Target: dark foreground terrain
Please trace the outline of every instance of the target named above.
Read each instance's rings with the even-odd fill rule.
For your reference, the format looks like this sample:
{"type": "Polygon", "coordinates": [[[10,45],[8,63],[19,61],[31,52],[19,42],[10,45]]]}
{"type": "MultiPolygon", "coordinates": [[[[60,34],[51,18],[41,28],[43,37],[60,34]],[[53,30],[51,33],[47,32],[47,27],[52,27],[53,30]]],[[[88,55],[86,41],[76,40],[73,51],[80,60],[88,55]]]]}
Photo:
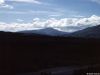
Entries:
{"type": "MultiPolygon", "coordinates": [[[[85,68],[81,68],[74,72],[74,74],[79,75],[83,74],[81,73],[94,72],[100,72],[100,65],[99,67],[100,61],[100,39],[91,39],[81,38],[63,37],[54,37],[39,35],[33,34],[35,35],[25,35],[18,33],[12,33],[4,32],[0,32],[0,75],[12,75],[24,73],[39,72],[45,69],[47,69],[59,67],[65,67],[76,66],[76,68],[78,67],[82,67],[86,66],[85,68]],[[93,67],[94,66],[96,67],[93,67]]],[[[46,74],[42,72],[41,75],[48,75],[46,74]]]]}

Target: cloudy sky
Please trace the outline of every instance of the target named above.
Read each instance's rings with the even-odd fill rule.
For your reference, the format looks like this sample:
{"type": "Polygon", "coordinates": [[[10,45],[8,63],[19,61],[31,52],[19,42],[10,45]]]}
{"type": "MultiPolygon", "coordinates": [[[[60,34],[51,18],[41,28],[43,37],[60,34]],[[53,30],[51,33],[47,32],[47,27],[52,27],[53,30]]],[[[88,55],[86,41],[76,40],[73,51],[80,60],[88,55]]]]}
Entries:
{"type": "Polygon", "coordinates": [[[58,29],[63,31],[70,32],[76,31],[87,27],[94,26],[100,24],[100,0],[0,0],[0,31],[16,31],[29,30],[42,28],[51,27],[58,29]]]}

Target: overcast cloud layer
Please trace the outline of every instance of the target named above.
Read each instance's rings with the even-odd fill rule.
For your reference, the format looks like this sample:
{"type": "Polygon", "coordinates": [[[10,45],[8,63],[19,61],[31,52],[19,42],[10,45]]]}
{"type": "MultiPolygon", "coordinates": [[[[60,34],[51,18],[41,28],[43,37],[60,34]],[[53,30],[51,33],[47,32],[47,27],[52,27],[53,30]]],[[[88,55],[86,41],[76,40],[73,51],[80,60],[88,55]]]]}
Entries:
{"type": "Polygon", "coordinates": [[[86,18],[65,18],[59,19],[51,18],[46,20],[42,20],[38,18],[33,19],[33,22],[31,23],[8,23],[10,24],[6,23],[0,22],[0,31],[9,31],[13,32],[27,30],[31,30],[44,28],[51,27],[62,31],[71,32],[75,31],[89,27],[99,25],[100,23],[100,17],[95,15],[90,16],[92,17],[86,18]]]}

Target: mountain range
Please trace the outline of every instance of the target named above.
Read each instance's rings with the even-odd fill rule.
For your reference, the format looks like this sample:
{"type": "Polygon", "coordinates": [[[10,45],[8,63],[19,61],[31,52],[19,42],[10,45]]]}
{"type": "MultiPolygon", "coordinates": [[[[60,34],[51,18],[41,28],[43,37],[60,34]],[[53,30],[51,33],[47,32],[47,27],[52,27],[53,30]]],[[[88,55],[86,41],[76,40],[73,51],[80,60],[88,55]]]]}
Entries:
{"type": "Polygon", "coordinates": [[[45,28],[43,29],[33,30],[21,31],[20,33],[28,34],[32,34],[30,35],[35,34],[45,35],[54,36],[61,36],[69,34],[66,32],[60,31],[56,29],[52,28],[45,28]]]}
{"type": "Polygon", "coordinates": [[[89,38],[100,38],[100,25],[95,26],[89,27],[88,28],[74,32],[70,33],[57,30],[52,28],[48,28],[36,30],[32,30],[22,31],[18,33],[30,34],[31,35],[36,34],[45,35],[52,36],[56,36],[69,37],[76,37],[89,38]]]}

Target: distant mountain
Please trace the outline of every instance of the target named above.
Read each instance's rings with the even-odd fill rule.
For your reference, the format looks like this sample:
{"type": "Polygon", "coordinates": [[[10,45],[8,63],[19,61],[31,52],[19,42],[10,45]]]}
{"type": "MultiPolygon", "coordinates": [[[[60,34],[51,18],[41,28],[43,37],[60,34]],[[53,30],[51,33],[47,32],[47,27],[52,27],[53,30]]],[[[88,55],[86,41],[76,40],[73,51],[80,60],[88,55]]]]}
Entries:
{"type": "Polygon", "coordinates": [[[21,31],[20,33],[30,34],[32,34],[30,35],[35,34],[47,35],[52,36],[61,36],[69,34],[66,32],[61,31],[51,28],[46,28],[44,29],[32,30],[21,31]]]}
{"type": "Polygon", "coordinates": [[[100,38],[100,25],[96,25],[98,26],[89,27],[85,29],[81,30],[71,33],[69,33],[57,30],[52,28],[48,28],[35,30],[30,30],[22,31],[19,33],[23,33],[27,35],[32,35],[37,34],[42,35],[55,36],[69,37],[74,37],[78,38],[76,37],[83,38],[100,38]]]}
{"type": "Polygon", "coordinates": [[[65,36],[79,37],[88,38],[100,38],[100,25],[96,25],[98,26],[89,27],[85,29],[71,33],[71,34],[65,36]]]}

